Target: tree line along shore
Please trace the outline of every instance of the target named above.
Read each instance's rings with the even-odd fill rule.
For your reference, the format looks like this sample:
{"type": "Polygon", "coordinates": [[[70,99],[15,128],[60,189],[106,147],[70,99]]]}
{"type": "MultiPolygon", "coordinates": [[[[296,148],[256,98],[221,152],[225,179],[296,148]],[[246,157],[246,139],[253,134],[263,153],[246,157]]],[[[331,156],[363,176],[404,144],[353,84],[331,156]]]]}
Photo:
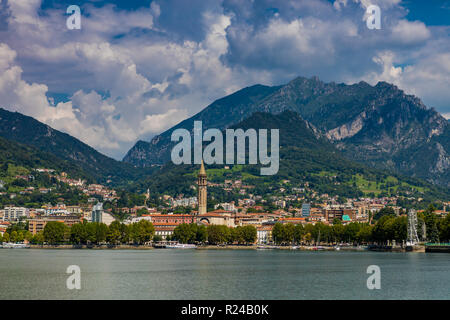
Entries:
{"type": "MultiPolygon", "coordinates": [[[[128,224],[115,221],[108,226],[104,223],[83,221],[70,227],[61,222],[53,221],[46,224],[44,230],[34,235],[27,230],[26,224],[20,223],[13,225],[0,238],[1,243],[19,243],[23,242],[40,246],[59,246],[68,245],[76,248],[95,247],[102,246],[108,248],[150,246],[162,240],[190,244],[219,246],[232,245],[252,246],[256,244],[258,237],[256,228],[252,225],[240,226],[233,228],[222,225],[179,224],[172,234],[163,239],[160,235],[155,235],[155,229],[152,223],[146,220],[128,224]]],[[[267,242],[281,246],[300,245],[315,245],[319,244],[330,245],[345,243],[356,245],[363,245],[374,244],[383,245],[395,241],[399,244],[407,239],[407,217],[388,214],[381,217],[373,224],[352,222],[344,225],[338,219],[330,225],[319,222],[311,224],[274,223],[271,235],[267,242]]],[[[443,218],[437,216],[430,210],[419,217],[418,233],[420,241],[427,242],[450,242],[450,214],[443,218]]]]}

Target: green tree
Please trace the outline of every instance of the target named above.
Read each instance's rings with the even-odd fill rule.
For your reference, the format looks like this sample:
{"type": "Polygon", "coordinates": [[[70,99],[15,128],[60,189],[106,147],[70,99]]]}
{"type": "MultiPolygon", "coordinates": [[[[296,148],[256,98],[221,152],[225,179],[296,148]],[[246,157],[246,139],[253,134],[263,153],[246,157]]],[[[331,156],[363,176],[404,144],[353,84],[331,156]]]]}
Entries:
{"type": "Polygon", "coordinates": [[[337,224],[332,226],[331,234],[334,241],[335,242],[340,242],[344,241],[345,237],[345,227],[341,224],[337,224]]]}
{"type": "Polygon", "coordinates": [[[355,242],[357,239],[357,233],[359,232],[360,228],[360,224],[355,222],[351,222],[345,226],[344,236],[347,242],[355,242]]]}
{"type": "Polygon", "coordinates": [[[231,242],[234,243],[243,244],[247,241],[245,241],[244,232],[244,227],[242,226],[238,226],[234,228],[231,228],[230,232],[231,234],[231,242]]]}
{"type": "Polygon", "coordinates": [[[245,226],[243,226],[241,230],[243,239],[246,244],[252,244],[256,242],[257,238],[257,231],[256,227],[249,225],[245,226]]]}
{"type": "Polygon", "coordinates": [[[86,223],[79,223],[72,225],[72,226],[70,230],[70,239],[71,243],[76,244],[81,244],[86,243],[87,239],[86,228],[86,223]]]}
{"type": "Polygon", "coordinates": [[[295,225],[291,223],[285,223],[287,224],[283,224],[283,229],[284,239],[283,239],[285,243],[291,244],[294,240],[295,232],[295,225]]]}
{"type": "Polygon", "coordinates": [[[29,242],[31,242],[32,237],[33,239],[33,234],[29,231],[25,231],[24,237],[26,241],[27,240],[29,242]]]}
{"type": "Polygon", "coordinates": [[[228,243],[231,237],[230,238],[231,233],[229,228],[227,226],[223,225],[210,225],[207,227],[208,243],[215,245],[213,244],[221,244],[228,243]]]}
{"type": "Polygon", "coordinates": [[[117,244],[121,242],[121,231],[120,226],[121,228],[121,224],[119,221],[115,220],[109,226],[106,238],[108,243],[116,245],[117,244]]]}
{"type": "Polygon", "coordinates": [[[44,238],[43,231],[40,232],[33,236],[32,240],[30,241],[34,244],[43,244],[45,240],[44,238]]]}
{"type": "Polygon", "coordinates": [[[307,224],[304,228],[304,240],[308,243],[310,243],[311,242],[313,238],[314,226],[311,224],[307,224]]]}
{"type": "Polygon", "coordinates": [[[443,241],[450,242],[450,214],[446,214],[448,215],[441,221],[440,226],[440,239],[443,241]]]}
{"type": "Polygon", "coordinates": [[[44,237],[45,241],[51,244],[58,244],[64,242],[65,238],[66,230],[67,227],[61,222],[53,221],[49,221],[45,226],[43,232],[44,237]]]}
{"type": "Polygon", "coordinates": [[[36,242],[38,244],[43,244],[45,241],[44,235],[43,231],[38,232],[35,236],[36,242]]]}
{"type": "Polygon", "coordinates": [[[18,232],[14,230],[14,231],[11,232],[10,237],[10,241],[14,243],[18,241],[18,232]]]}
{"type": "Polygon", "coordinates": [[[378,220],[382,217],[384,216],[388,216],[395,217],[396,215],[394,209],[391,207],[384,207],[375,214],[374,219],[374,220],[378,220]]]}
{"type": "Polygon", "coordinates": [[[304,228],[302,224],[298,224],[295,226],[294,235],[294,241],[297,243],[301,243],[305,234],[305,232],[304,228]]]}
{"type": "Polygon", "coordinates": [[[178,240],[181,243],[191,243],[195,241],[196,240],[197,228],[196,224],[188,224],[184,223],[179,225],[174,229],[174,230],[173,234],[174,238],[178,240]]]}
{"type": "Polygon", "coordinates": [[[129,225],[130,229],[130,237],[134,244],[143,244],[150,241],[153,237],[154,231],[154,227],[152,223],[148,221],[143,219],[136,223],[129,225]]]}
{"type": "Polygon", "coordinates": [[[390,226],[391,230],[389,232],[390,236],[391,234],[391,239],[393,239],[397,241],[397,242],[401,242],[407,238],[407,216],[403,216],[401,217],[394,218],[392,223],[390,226]]]}
{"type": "Polygon", "coordinates": [[[107,225],[103,223],[95,222],[94,221],[95,235],[95,241],[93,241],[97,244],[100,244],[106,241],[106,240],[108,229],[107,225]]]}
{"type": "Polygon", "coordinates": [[[439,223],[437,215],[434,212],[434,210],[429,210],[435,208],[430,205],[432,207],[427,209],[427,211],[429,211],[424,213],[424,218],[426,227],[427,239],[430,242],[439,242],[439,223]]]}
{"type": "Polygon", "coordinates": [[[5,232],[3,236],[3,237],[2,241],[6,243],[10,242],[10,238],[9,234],[5,232]]]}
{"type": "Polygon", "coordinates": [[[206,226],[202,225],[198,225],[200,226],[197,226],[196,239],[197,242],[202,243],[206,242],[208,237],[207,236],[207,230],[206,226]]]}
{"type": "Polygon", "coordinates": [[[96,227],[95,223],[91,222],[87,223],[86,222],[84,226],[85,230],[85,242],[86,244],[90,244],[95,243],[96,239],[96,227]]]}
{"type": "Polygon", "coordinates": [[[18,231],[17,234],[17,236],[16,241],[19,242],[23,242],[25,238],[25,232],[23,229],[22,231],[18,231]]]}
{"type": "Polygon", "coordinates": [[[136,215],[139,217],[145,214],[148,214],[148,210],[145,208],[141,208],[136,211],[136,215]]]}
{"type": "Polygon", "coordinates": [[[273,228],[272,231],[272,236],[273,240],[276,244],[280,244],[284,242],[284,229],[282,224],[278,222],[276,223],[275,223],[273,228]]]}
{"type": "Polygon", "coordinates": [[[321,222],[317,222],[313,227],[312,232],[312,239],[317,242],[317,241],[322,242],[326,242],[330,241],[331,238],[332,240],[332,229],[330,228],[326,225],[321,222]]]}
{"type": "Polygon", "coordinates": [[[371,242],[372,234],[372,228],[371,226],[367,224],[363,224],[360,228],[356,236],[357,241],[360,243],[368,243],[370,240],[371,242]]]}
{"type": "Polygon", "coordinates": [[[123,223],[121,223],[119,228],[120,232],[120,239],[121,243],[129,243],[130,239],[129,228],[123,223]]]}
{"type": "Polygon", "coordinates": [[[390,225],[392,222],[393,217],[388,215],[385,215],[380,218],[376,223],[372,230],[372,236],[373,240],[379,243],[384,243],[388,240],[391,235],[389,232],[390,225]]]}

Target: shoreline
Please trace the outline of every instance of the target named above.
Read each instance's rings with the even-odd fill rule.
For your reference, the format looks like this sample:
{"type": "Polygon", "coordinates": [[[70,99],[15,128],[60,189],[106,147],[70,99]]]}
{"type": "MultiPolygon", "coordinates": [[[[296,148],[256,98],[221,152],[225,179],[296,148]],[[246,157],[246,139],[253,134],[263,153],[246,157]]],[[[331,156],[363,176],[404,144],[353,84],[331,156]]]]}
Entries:
{"type": "MultiPolygon", "coordinates": [[[[288,246],[270,246],[266,247],[259,245],[205,245],[190,249],[201,250],[256,250],[260,251],[275,250],[306,251],[332,251],[355,252],[364,252],[368,251],[377,252],[426,252],[425,246],[417,246],[412,250],[406,250],[406,248],[397,247],[393,248],[386,248],[369,249],[366,247],[340,247],[336,251],[336,247],[320,246],[298,246],[294,247],[288,246]]],[[[25,248],[28,249],[51,249],[56,250],[60,249],[91,250],[151,250],[170,249],[168,248],[159,248],[152,245],[133,245],[131,244],[127,245],[123,244],[117,245],[72,245],[68,244],[56,245],[47,245],[49,244],[41,245],[32,244],[25,248]]],[[[185,251],[189,249],[181,249],[185,251]]]]}
{"type": "Polygon", "coordinates": [[[145,250],[154,250],[155,248],[150,245],[30,245],[29,249],[68,249],[81,250],[85,249],[92,250],[120,250],[124,249],[145,250]]]}

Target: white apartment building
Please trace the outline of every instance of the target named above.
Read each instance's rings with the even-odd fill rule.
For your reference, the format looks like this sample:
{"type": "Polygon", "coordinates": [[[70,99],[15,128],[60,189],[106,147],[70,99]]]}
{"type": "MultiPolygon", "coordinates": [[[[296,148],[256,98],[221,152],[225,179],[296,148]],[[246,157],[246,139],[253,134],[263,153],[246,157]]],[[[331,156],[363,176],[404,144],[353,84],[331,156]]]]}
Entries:
{"type": "Polygon", "coordinates": [[[28,215],[28,209],[23,207],[13,207],[9,206],[4,208],[3,216],[2,220],[5,221],[15,221],[19,220],[20,217],[23,217],[28,215]]]}
{"type": "Polygon", "coordinates": [[[219,203],[214,206],[214,209],[219,209],[217,208],[222,207],[225,211],[236,212],[237,212],[237,210],[234,203],[219,203]]]}

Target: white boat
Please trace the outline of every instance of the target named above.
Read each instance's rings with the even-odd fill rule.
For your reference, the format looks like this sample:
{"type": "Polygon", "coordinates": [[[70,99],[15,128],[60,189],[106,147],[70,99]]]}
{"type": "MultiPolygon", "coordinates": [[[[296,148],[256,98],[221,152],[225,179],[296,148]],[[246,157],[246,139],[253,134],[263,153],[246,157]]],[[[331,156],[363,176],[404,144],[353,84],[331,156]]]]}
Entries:
{"type": "Polygon", "coordinates": [[[278,247],[273,245],[259,245],[261,246],[257,246],[258,251],[259,250],[274,249],[278,249],[278,247]]]}
{"type": "Polygon", "coordinates": [[[179,243],[175,244],[170,244],[166,245],[166,248],[177,249],[195,249],[196,247],[196,245],[194,244],[182,244],[179,243]]]}
{"type": "Polygon", "coordinates": [[[2,248],[14,249],[17,248],[30,248],[30,246],[26,244],[22,243],[3,243],[2,248]]]}

